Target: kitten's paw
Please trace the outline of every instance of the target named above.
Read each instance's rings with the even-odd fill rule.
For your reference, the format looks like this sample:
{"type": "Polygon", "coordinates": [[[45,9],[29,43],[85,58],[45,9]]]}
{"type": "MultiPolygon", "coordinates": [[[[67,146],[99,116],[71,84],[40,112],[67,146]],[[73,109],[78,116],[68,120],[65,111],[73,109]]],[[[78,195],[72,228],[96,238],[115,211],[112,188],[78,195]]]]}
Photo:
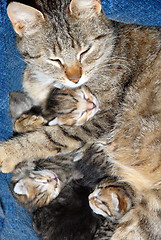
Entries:
{"type": "Polygon", "coordinates": [[[22,133],[35,130],[37,127],[45,125],[48,122],[41,116],[31,115],[23,114],[21,117],[16,120],[15,124],[15,128],[16,132],[21,133],[22,133]]]}

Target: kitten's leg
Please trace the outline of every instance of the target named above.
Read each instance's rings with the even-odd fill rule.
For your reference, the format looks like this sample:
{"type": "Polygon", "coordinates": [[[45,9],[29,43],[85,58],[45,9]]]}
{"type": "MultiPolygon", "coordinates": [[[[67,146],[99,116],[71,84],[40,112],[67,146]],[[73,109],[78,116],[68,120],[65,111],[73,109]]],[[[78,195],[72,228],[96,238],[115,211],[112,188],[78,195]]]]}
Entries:
{"type": "Polygon", "coordinates": [[[0,161],[1,171],[5,173],[11,172],[18,163],[24,160],[28,160],[44,158],[53,155],[63,152],[66,153],[80,148],[85,143],[80,139],[76,135],[79,129],[72,128],[68,129],[70,133],[68,133],[62,128],[58,126],[51,127],[47,126],[48,127],[43,127],[33,132],[26,133],[26,134],[15,137],[14,138],[0,144],[0,161]]]}

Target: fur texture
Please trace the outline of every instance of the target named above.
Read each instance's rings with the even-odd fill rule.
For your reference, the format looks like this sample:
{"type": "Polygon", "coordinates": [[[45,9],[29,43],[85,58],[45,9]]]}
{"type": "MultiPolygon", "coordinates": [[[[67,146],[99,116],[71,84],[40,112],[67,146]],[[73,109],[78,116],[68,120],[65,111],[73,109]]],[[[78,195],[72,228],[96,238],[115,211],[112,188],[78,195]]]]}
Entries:
{"type": "Polygon", "coordinates": [[[122,239],[127,240],[136,239],[155,240],[161,238],[160,223],[160,181],[161,171],[160,162],[161,150],[160,145],[161,139],[159,130],[161,126],[160,106],[161,94],[160,80],[161,44],[161,32],[159,28],[149,27],[144,27],[113,22],[107,19],[101,11],[99,1],[91,0],[86,1],[82,0],[72,0],[71,3],[62,0],[48,1],[37,1],[40,10],[12,2],[8,7],[8,13],[14,28],[18,35],[17,44],[27,64],[23,80],[24,90],[36,105],[43,105],[53,87],[61,88],[65,86],[69,88],[79,87],[85,83],[89,86],[91,91],[99,101],[100,111],[89,121],[82,126],[45,126],[33,131],[0,144],[0,154],[1,172],[11,172],[18,163],[26,159],[29,161],[47,157],[55,154],[66,153],[84,150],[86,145],[91,144],[103,137],[108,141],[114,143],[114,149],[110,150],[108,145],[104,147],[105,158],[110,165],[112,178],[116,178],[130,185],[134,191],[136,198],[135,207],[122,217],[120,225],[111,239],[122,239]]]}

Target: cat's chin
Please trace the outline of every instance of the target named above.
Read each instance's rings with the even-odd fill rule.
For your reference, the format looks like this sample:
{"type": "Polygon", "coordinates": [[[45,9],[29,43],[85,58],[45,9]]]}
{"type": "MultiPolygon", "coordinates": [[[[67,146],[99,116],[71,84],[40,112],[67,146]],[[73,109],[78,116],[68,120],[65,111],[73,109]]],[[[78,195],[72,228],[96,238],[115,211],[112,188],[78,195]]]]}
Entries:
{"type": "Polygon", "coordinates": [[[70,88],[75,88],[79,87],[88,81],[88,78],[84,76],[82,76],[77,83],[73,82],[68,79],[67,79],[62,83],[65,87],[70,88]]]}

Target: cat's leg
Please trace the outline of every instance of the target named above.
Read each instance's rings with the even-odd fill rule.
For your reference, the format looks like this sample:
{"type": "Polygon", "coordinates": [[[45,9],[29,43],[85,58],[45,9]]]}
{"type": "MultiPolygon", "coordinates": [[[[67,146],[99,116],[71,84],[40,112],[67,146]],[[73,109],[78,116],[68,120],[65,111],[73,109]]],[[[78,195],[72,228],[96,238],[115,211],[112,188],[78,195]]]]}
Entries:
{"type": "Polygon", "coordinates": [[[115,222],[116,222],[128,212],[134,204],[134,193],[132,189],[128,184],[121,182],[122,183],[116,182],[110,182],[109,177],[108,178],[103,180],[97,185],[95,189],[89,196],[89,204],[92,209],[95,213],[103,216],[115,222]]]}
{"type": "Polygon", "coordinates": [[[80,129],[70,128],[68,133],[65,129],[58,126],[53,127],[48,126],[46,127],[42,127],[33,132],[30,132],[13,138],[0,144],[0,161],[1,171],[5,173],[11,172],[18,163],[24,160],[30,160],[34,159],[37,160],[43,158],[63,152],[65,153],[81,148],[84,143],[81,139],[76,136],[80,129]]]}

